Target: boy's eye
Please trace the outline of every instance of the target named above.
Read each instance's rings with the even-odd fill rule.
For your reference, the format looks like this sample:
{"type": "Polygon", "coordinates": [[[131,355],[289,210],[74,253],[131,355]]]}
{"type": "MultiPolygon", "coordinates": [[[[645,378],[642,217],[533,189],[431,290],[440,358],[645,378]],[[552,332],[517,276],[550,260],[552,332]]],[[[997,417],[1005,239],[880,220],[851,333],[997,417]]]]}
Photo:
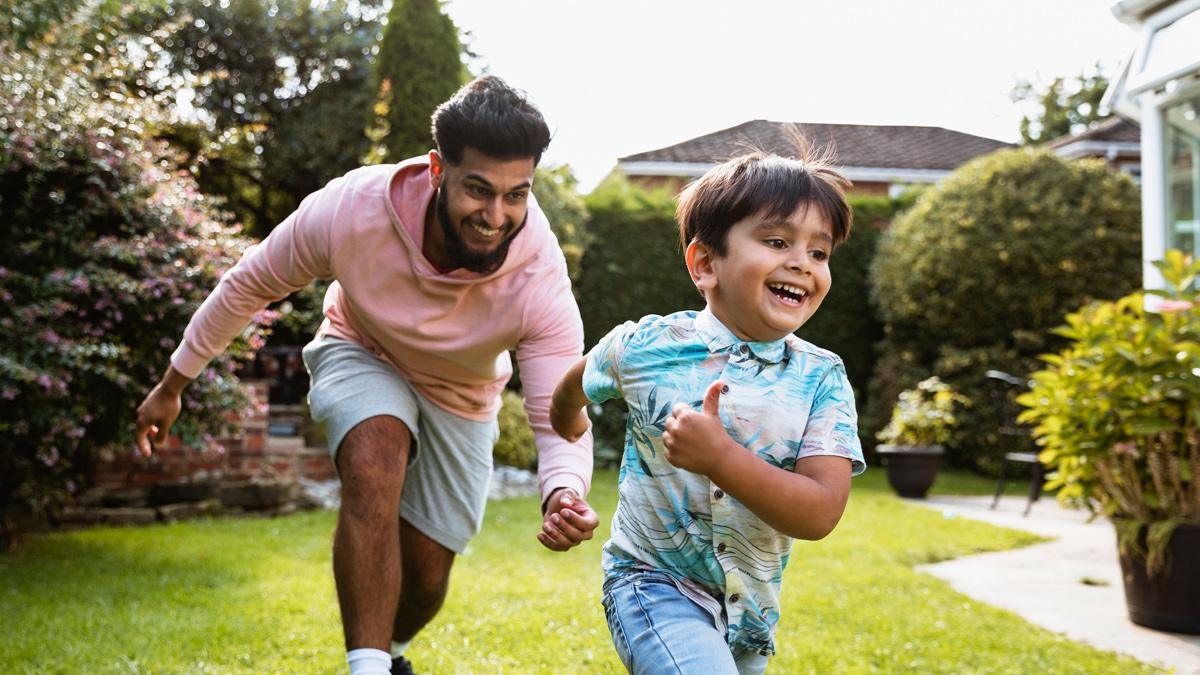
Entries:
{"type": "Polygon", "coordinates": [[[811,252],[812,257],[816,260],[821,261],[827,260],[829,256],[828,252],[822,249],[817,249],[811,252]]]}
{"type": "Polygon", "coordinates": [[[773,248],[782,249],[787,247],[787,242],[780,238],[769,238],[764,241],[765,244],[773,248]]]}

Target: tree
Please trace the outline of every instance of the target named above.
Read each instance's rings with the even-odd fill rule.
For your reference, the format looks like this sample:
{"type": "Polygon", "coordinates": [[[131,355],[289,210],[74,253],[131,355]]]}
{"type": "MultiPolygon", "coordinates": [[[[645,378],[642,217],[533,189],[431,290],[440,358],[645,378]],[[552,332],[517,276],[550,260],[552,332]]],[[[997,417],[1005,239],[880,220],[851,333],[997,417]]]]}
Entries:
{"type": "Polygon", "coordinates": [[[546,216],[566,259],[570,278],[574,281],[578,280],[582,262],[589,240],[587,232],[588,211],[583,199],[577,192],[578,182],[568,164],[554,167],[537,167],[535,175],[533,191],[540,207],[546,216]]]}
{"type": "Polygon", "coordinates": [[[373,102],[369,69],[381,32],[382,0],[330,0],[319,4],[303,0],[233,0],[228,4],[205,0],[161,0],[162,6],[142,15],[139,42],[148,54],[142,72],[162,74],[143,82],[152,95],[190,101],[195,113],[175,119],[161,134],[183,153],[180,163],[193,171],[205,193],[218,195],[255,236],[262,237],[293,210],[306,195],[355,166],[368,145],[362,122],[373,102]]]}
{"type": "Polygon", "coordinates": [[[1093,73],[1082,73],[1074,78],[1057,77],[1044,90],[1029,81],[1019,81],[1011,93],[1012,101],[1034,108],[1030,115],[1023,116],[1020,125],[1022,143],[1028,145],[1045,143],[1059,137],[1083,131],[1097,122],[1110,116],[1111,112],[1101,106],[1101,101],[1109,85],[1109,81],[1098,65],[1093,73]]]}
{"type": "MultiPolygon", "coordinates": [[[[0,249],[0,494],[0,516],[21,510],[37,514],[84,487],[88,467],[97,452],[128,452],[132,444],[133,413],[139,400],[156,382],[188,320],[211,287],[249,244],[197,189],[190,176],[170,169],[163,144],[148,136],[165,115],[156,102],[133,95],[119,83],[132,67],[122,17],[103,17],[91,7],[67,16],[61,26],[47,26],[43,38],[27,40],[28,51],[0,50],[0,186],[0,236],[8,244],[0,249]],[[95,48],[70,55],[57,46],[93,39],[95,48]]],[[[235,375],[237,357],[248,357],[263,337],[257,326],[241,336],[184,394],[185,415],[173,430],[194,448],[228,428],[230,415],[250,404],[235,375]]]]}
{"type": "MultiPolygon", "coordinates": [[[[387,91],[386,122],[389,132],[385,142],[387,161],[397,161],[427,152],[431,148],[430,119],[435,108],[453,94],[466,80],[467,72],[461,58],[463,50],[455,24],[442,10],[440,0],[394,0],[380,46],[374,80],[376,92],[387,91]]],[[[376,125],[373,115],[367,126],[376,125]]]]}

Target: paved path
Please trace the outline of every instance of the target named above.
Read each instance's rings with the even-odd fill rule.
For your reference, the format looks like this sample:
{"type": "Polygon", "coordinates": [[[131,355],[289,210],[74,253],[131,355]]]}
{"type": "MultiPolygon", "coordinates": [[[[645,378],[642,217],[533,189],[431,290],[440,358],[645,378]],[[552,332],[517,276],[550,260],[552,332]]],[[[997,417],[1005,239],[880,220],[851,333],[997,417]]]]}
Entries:
{"type": "Polygon", "coordinates": [[[905,500],[941,511],[948,516],[965,517],[1055,538],[1054,541],[1014,550],[969,556],[941,563],[919,566],[920,570],[948,581],[955,589],[979,601],[1013,611],[1029,621],[1077,641],[1132,656],[1142,661],[1174,669],[1179,673],[1200,675],[1200,636],[1188,636],[1151,630],[1133,624],[1127,616],[1113,527],[1103,518],[1088,523],[1084,512],[1066,509],[1046,497],[1034,505],[1029,517],[1022,517],[1025,498],[1005,496],[995,511],[989,510],[991,497],[931,497],[927,500],[905,500]]]}

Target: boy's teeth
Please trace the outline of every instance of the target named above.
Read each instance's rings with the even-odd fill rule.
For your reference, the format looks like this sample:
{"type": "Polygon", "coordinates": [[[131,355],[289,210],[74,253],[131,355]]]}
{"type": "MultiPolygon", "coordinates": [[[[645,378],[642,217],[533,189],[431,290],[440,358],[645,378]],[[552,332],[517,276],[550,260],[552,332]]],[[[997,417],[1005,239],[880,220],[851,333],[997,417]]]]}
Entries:
{"type": "Polygon", "coordinates": [[[779,289],[802,297],[807,295],[807,291],[798,287],[786,284],[778,283],[771,283],[767,286],[771,288],[779,289]]]}

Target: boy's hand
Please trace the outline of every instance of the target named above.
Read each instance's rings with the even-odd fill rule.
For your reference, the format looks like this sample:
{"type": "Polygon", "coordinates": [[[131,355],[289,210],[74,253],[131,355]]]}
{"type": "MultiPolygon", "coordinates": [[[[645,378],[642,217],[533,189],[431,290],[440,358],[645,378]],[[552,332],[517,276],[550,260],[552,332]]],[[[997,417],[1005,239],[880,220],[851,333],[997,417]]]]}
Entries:
{"type": "Polygon", "coordinates": [[[685,403],[677,403],[665,422],[665,430],[662,437],[668,461],[676,467],[711,477],[714,467],[727,453],[732,441],[720,420],[718,412],[720,394],[729,390],[720,380],[712,383],[705,394],[701,411],[697,412],[685,403]]]}
{"type": "Polygon", "coordinates": [[[139,452],[145,457],[150,457],[153,446],[161,446],[166,443],[170,428],[181,412],[181,395],[160,385],[155,387],[137,409],[135,444],[139,452]]]}
{"type": "Polygon", "coordinates": [[[590,422],[584,409],[580,407],[572,410],[559,404],[559,397],[555,397],[552,401],[550,413],[550,421],[553,429],[559,436],[572,443],[578,441],[590,427],[590,422]]]}
{"type": "Polygon", "coordinates": [[[565,551],[593,537],[593,532],[598,525],[598,517],[583,498],[579,497],[572,489],[565,488],[554,491],[548,499],[543,517],[543,529],[537,536],[540,543],[547,548],[556,551],[565,551]]]}

